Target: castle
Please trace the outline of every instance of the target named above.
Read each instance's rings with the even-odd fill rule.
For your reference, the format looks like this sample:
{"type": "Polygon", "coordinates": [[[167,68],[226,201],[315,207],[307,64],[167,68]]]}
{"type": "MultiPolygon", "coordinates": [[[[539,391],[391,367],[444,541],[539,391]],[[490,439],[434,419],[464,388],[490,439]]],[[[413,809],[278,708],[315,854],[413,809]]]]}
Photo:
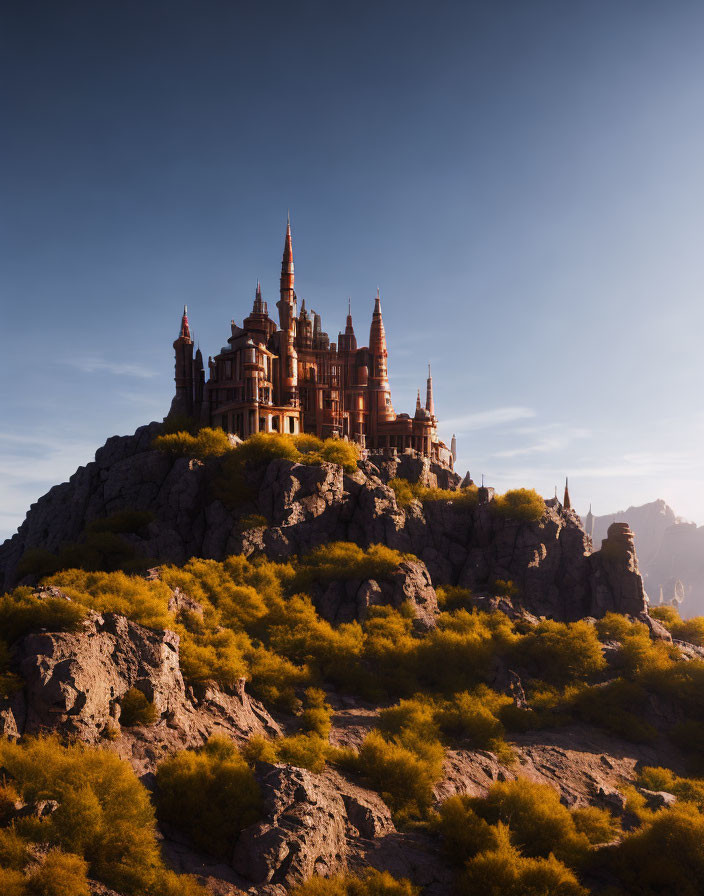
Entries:
{"type": "Polygon", "coordinates": [[[219,427],[242,438],[256,432],[310,433],[322,438],[340,438],[354,440],[364,448],[391,453],[414,452],[452,470],[456,445],[450,449],[438,438],[430,366],[428,370],[425,406],[421,404],[419,389],[414,415],[396,414],[392,404],[387,369],[388,354],[379,293],[377,289],[368,347],[358,347],[349,306],[344,334],[340,332],[336,345],[322,329],[320,314],[308,313],[302,300],[300,313],[294,285],[294,269],[290,219],[287,224],[281,271],[278,325],[270,318],[258,281],[252,310],[241,327],[231,320],[231,334],[221,352],[208,359],[209,376],[206,382],[201,349],[195,351],[185,307],[179,335],[174,344],[176,389],[169,414],[190,416],[204,425],[219,427]]]}

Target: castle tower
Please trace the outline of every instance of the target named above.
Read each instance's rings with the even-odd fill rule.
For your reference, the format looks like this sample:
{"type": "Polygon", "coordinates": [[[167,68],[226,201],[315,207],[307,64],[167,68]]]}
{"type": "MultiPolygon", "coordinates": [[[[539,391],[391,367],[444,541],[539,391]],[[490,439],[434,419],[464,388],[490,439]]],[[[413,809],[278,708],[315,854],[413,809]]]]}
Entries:
{"type": "Polygon", "coordinates": [[[368,384],[370,403],[370,426],[371,434],[375,436],[378,423],[394,420],[395,416],[391,400],[387,369],[388,354],[384,326],[381,311],[379,289],[377,289],[375,304],[370,331],[369,346],[371,365],[368,384]]]}
{"type": "Polygon", "coordinates": [[[338,340],[338,346],[340,351],[344,351],[353,352],[357,350],[357,342],[352,321],[351,308],[351,300],[348,299],[348,312],[346,320],[346,325],[344,334],[340,333],[338,340]]]}
{"type": "Polygon", "coordinates": [[[590,502],[589,510],[585,520],[585,528],[586,534],[593,538],[594,530],[594,517],[592,513],[592,506],[590,502]]]}
{"type": "Polygon", "coordinates": [[[429,362],[428,367],[428,374],[426,392],[426,409],[429,413],[431,417],[434,417],[434,409],[433,390],[431,370],[431,366],[429,362]]]}
{"type": "Polygon", "coordinates": [[[420,390],[419,388],[417,392],[416,409],[416,414],[417,416],[422,409],[420,394],[420,390]]]}
{"type": "Polygon", "coordinates": [[[169,413],[181,415],[192,416],[194,411],[194,373],[193,340],[191,335],[187,312],[187,306],[184,306],[179,335],[173,344],[175,355],[175,393],[169,413]]]}
{"type": "Polygon", "coordinates": [[[294,289],[294,270],[290,216],[287,222],[280,281],[280,299],[277,305],[279,312],[280,337],[279,352],[279,388],[280,400],[283,405],[295,405],[297,401],[298,371],[298,358],[295,346],[296,332],[296,320],[295,311],[296,299],[294,289]]]}
{"type": "Polygon", "coordinates": [[[454,433],[453,433],[451,441],[451,453],[453,458],[453,462],[457,462],[457,446],[456,437],[454,433]]]}
{"type": "Polygon", "coordinates": [[[566,476],[565,490],[564,493],[563,508],[567,510],[571,509],[571,504],[569,492],[568,487],[568,480],[566,476]]]}

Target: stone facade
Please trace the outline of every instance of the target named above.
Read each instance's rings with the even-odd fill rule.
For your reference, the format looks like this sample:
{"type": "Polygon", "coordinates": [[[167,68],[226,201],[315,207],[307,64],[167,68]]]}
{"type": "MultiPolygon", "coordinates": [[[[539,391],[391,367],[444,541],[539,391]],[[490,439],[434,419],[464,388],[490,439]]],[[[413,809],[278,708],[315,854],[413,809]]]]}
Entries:
{"type": "Polygon", "coordinates": [[[240,326],[231,321],[231,334],[221,352],[209,358],[207,382],[200,348],[195,352],[185,307],[179,336],[174,343],[176,390],[170,413],[192,417],[206,425],[220,427],[243,438],[257,432],[310,433],[322,438],[342,438],[356,441],[367,448],[392,452],[412,451],[452,469],[455,453],[438,438],[430,367],[428,371],[425,406],[421,404],[419,391],[414,415],[394,413],[388,378],[388,352],[378,289],[373,310],[368,347],[358,347],[349,307],[344,334],[339,332],[337,344],[322,329],[320,315],[307,311],[303,300],[299,311],[295,289],[291,229],[287,224],[281,272],[278,326],[270,317],[258,282],[252,310],[240,326]]]}

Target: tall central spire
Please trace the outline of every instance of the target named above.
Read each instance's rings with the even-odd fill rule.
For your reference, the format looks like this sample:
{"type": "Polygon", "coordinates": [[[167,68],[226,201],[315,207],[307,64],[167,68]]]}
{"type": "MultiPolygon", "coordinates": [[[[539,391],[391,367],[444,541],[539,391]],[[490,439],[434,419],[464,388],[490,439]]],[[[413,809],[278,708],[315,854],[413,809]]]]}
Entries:
{"type": "Polygon", "coordinates": [[[284,248],[282,263],[282,277],[286,274],[290,275],[293,280],[294,269],[292,246],[291,226],[290,221],[290,214],[287,218],[287,225],[284,248]]]}
{"type": "Polygon", "coordinates": [[[434,415],[433,385],[432,383],[431,366],[429,362],[428,367],[428,373],[426,395],[426,409],[432,417],[434,415]]]}
{"type": "Polygon", "coordinates": [[[187,313],[187,305],[184,305],[184,309],[182,317],[179,338],[184,339],[190,340],[191,336],[188,318],[187,313]]]}

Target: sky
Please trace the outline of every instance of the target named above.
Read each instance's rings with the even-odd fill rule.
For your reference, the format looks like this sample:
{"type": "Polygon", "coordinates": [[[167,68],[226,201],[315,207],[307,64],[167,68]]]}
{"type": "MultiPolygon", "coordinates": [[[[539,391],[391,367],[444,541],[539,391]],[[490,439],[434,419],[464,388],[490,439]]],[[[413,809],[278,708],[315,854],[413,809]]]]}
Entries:
{"type": "Polygon", "coordinates": [[[569,477],[573,506],[603,514],[663,497],[682,516],[704,525],[704,425],[702,333],[704,329],[704,7],[700,2],[632,0],[512,0],[356,3],[117,0],[94,2],[11,0],[0,9],[0,323],[4,336],[0,364],[0,539],[15,532],[31,502],[91,459],[105,439],[166,415],[173,391],[173,343],[184,303],[204,356],[217,353],[229,334],[229,321],[246,316],[259,277],[271,308],[275,304],[287,210],[291,210],[297,294],[319,313],[333,340],[344,325],[348,295],[360,344],[366,344],[376,288],[381,290],[394,408],[411,412],[431,362],[441,436],[458,435],[458,469],[499,488],[534,487],[547,497],[569,477]]]}

